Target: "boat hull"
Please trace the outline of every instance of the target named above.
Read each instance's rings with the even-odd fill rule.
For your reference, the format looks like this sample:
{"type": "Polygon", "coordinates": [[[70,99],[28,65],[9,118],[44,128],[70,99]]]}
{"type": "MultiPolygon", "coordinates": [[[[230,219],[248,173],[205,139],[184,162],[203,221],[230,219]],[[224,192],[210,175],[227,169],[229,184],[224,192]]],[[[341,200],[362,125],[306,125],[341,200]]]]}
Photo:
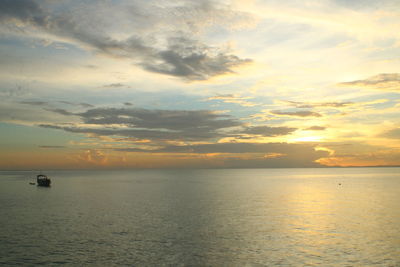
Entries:
{"type": "Polygon", "coordinates": [[[46,177],[47,178],[37,178],[37,186],[49,187],[51,183],[51,180],[50,179],[46,177]]]}

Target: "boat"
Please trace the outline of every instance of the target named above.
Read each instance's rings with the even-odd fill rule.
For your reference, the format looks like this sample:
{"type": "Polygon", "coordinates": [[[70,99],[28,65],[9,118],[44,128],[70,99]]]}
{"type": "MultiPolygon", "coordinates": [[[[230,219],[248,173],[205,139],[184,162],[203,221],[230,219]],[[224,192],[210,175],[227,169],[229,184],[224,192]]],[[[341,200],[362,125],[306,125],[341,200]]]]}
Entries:
{"type": "Polygon", "coordinates": [[[51,181],[46,175],[40,174],[38,175],[37,176],[37,185],[40,186],[49,187],[51,183],[51,181]]]}

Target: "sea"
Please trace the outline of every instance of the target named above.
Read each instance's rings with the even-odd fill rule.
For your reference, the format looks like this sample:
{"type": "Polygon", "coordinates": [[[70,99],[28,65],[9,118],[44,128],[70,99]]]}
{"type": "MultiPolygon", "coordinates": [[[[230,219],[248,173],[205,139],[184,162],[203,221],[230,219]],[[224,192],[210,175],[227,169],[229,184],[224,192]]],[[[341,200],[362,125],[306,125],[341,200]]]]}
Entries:
{"type": "Polygon", "coordinates": [[[0,266],[7,266],[254,266],[400,266],[400,168],[291,168],[287,169],[218,169],[63,171],[49,171],[45,173],[52,179],[52,186],[48,188],[31,185],[37,173],[30,171],[0,171],[0,266]]]}

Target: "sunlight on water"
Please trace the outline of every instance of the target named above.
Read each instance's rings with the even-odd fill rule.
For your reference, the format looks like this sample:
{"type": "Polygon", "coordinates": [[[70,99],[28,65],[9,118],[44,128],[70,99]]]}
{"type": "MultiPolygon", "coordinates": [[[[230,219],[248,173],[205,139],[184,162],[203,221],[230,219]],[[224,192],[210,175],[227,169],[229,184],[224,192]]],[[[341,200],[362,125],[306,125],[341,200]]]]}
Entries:
{"type": "Polygon", "coordinates": [[[398,168],[354,168],[350,169],[259,169],[237,170],[165,170],[131,171],[69,171],[47,173],[53,180],[52,188],[40,188],[29,184],[34,174],[23,172],[0,172],[0,199],[2,215],[0,219],[0,265],[10,266],[41,264],[54,266],[58,264],[81,265],[118,265],[157,266],[163,265],[196,266],[400,266],[400,174],[398,168]]]}

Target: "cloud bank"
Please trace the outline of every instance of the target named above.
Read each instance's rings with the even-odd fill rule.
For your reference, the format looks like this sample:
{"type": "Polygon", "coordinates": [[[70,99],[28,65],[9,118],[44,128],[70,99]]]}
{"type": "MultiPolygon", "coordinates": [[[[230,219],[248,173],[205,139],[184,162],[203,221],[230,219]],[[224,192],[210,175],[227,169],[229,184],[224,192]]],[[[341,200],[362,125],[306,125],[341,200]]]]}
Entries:
{"type": "Polygon", "coordinates": [[[30,0],[5,0],[0,2],[0,21],[8,31],[17,33],[22,31],[26,33],[32,30],[48,34],[64,42],[71,42],[85,48],[113,57],[133,60],[135,64],[148,71],[176,77],[189,81],[210,79],[215,76],[234,72],[235,67],[251,62],[251,59],[243,59],[223,48],[206,44],[198,39],[199,35],[192,32],[208,25],[199,25],[198,16],[207,21],[222,21],[222,18],[233,21],[250,19],[244,13],[232,10],[227,6],[220,5],[212,1],[206,1],[199,3],[192,1],[183,1],[174,5],[162,2],[158,4],[134,1],[128,5],[116,8],[101,2],[93,2],[87,5],[81,4],[82,11],[66,12],[55,11],[51,4],[30,0]],[[92,12],[96,9],[111,14],[115,17],[114,12],[122,16],[120,23],[125,22],[133,28],[120,33],[123,38],[114,36],[106,30],[116,30],[113,22],[92,12]],[[181,23],[190,25],[186,31],[179,25],[175,26],[167,21],[180,17],[185,21],[181,23]],[[164,22],[171,27],[161,32],[147,26],[162,25],[164,22]],[[123,21],[123,17],[130,17],[127,21],[123,21]],[[90,21],[85,17],[90,16],[90,21]]]}

